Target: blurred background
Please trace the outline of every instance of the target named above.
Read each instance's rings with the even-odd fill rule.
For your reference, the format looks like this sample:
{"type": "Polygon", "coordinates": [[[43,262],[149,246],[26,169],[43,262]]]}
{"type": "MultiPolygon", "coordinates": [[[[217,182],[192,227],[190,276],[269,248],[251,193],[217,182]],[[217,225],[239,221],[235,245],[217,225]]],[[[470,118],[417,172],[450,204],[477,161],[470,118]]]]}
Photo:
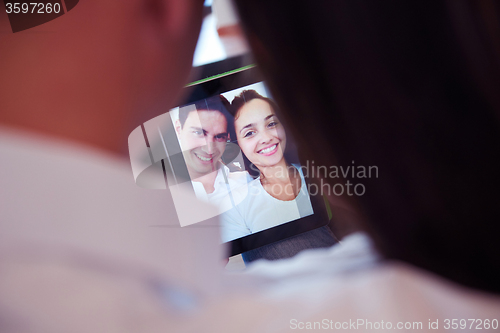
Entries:
{"type": "Polygon", "coordinates": [[[206,0],[204,4],[204,18],[193,60],[193,71],[191,75],[190,82],[192,82],[219,74],[252,64],[253,62],[248,45],[242,31],[237,14],[231,0],[206,0]]]}

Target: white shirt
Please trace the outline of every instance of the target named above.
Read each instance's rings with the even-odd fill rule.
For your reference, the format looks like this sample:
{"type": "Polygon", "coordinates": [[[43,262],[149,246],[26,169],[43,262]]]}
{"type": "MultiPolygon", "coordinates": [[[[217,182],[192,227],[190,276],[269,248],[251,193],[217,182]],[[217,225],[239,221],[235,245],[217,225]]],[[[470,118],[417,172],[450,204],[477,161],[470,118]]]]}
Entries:
{"type": "MultiPolygon", "coordinates": [[[[142,331],[153,332],[182,332],[186,319],[179,319],[179,315],[197,303],[189,301],[217,291],[220,279],[219,272],[223,250],[220,245],[219,230],[216,225],[200,228],[180,228],[169,191],[143,189],[135,185],[129,162],[88,148],[2,127],[0,133],[0,331],[5,332],[96,332],[118,333],[142,331]]],[[[202,203],[192,204],[192,209],[213,209],[202,203]]]]}
{"type": "Polygon", "coordinates": [[[244,273],[233,273],[226,278],[226,285],[238,292],[230,297],[208,303],[205,312],[198,319],[206,322],[213,332],[257,332],[261,333],[290,332],[325,332],[336,331],[359,332],[409,332],[448,332],[452,331],[477,332],[476,327],[481,321],[475,321],[471,329],[471,319],[489,320],[490,332],[499,330],[490,328],[492,320],[500,321],[500,296],[469,289],[422,270],[401,262],[383,261],[373,248],[372,242],[366,235],[358,233],[344,238],[341,243],[330,248],[307,250],[292,258],[278,261],[255,261],[244,273]],[[451,330],[453,323],[460,323],[461,319],[467,322],[465,329],[451,330]],[[214,319],[221,311],[228,320],[221,321],[214,319]],[[411,329],[405,329],[404,325],[411,325],[411,329]]]}
{"type": "Polygon", "coordinates": [[[344,237],[338,244],[328,248],[312,249],[302,251],[291,259],[287,260],[270,261],[266,260],[259,260],[252,263],[243,274],[235,274],[230,277],[237,276],[241,279],[272,281],[279,281],[313,275],[330,275],[371,268],[380,263],[381,259],[380,255],[374,250],[373,244],[369,236],[362,232],[357,232],[344,237]]]}
{"type": "MultiPolygon", "coordinates": [[[[222,213],[230,208],[230,206],[223,206],[223,202],[226,200],[231,200],[228,196],[233,191],[238,188],[245,189],[245,185],[252,180],[247,171],[243,171],[231,172],[227,166],[222,164],[217,173],[214,183],[214,191],[211,193],[207,193],[202,183],[197,181],[191,181],[197,199],[215,205],[218,209],[220,214],[222,213]]],[[[237,198],[235,204],[239,204],[244,196],[237,198]]]]}
{"type": "Polygon", "coordinates": [[[224,242],[232,240],[276,226],[302,218],[314,214],[308,191],[301,168],[297,168],[300,174],[301,180],[301,188],[295,200],[283,201],[275,198],[268,193],[263,187],[259,178],[252,181],[246,186],[238,188],[232,191],[232,195],[237,205],[220,216],[222,238],[224,242]]]}

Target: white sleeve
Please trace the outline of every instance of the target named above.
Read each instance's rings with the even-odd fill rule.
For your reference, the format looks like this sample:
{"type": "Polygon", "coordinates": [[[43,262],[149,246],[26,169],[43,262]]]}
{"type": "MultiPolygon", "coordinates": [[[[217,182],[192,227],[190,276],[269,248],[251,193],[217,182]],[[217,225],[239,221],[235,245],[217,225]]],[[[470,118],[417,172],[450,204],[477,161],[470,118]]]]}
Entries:
{"type": "Polygon", "coordinates": [[[244,218],[237,207],[234,207],[220,215],[221,231],[221,237],[223,242],[226,242],[249,235],[251,232],[247,226],[244,218]]]}

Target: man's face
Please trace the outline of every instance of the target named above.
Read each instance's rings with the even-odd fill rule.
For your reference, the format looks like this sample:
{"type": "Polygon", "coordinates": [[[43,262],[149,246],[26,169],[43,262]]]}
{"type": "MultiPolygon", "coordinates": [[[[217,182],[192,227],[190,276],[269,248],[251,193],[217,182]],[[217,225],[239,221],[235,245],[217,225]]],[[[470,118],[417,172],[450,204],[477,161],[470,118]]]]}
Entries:
{"type": "Polygon", "coordinates": [[[182,128],[178,121],[176,128],[187,167],[191,178],[195,179],[218,169],[221,157],[225,149],[228,137],[227,128],[227,122],[222,113],[215,111],[200,110],[190,112],[182,128]]]}

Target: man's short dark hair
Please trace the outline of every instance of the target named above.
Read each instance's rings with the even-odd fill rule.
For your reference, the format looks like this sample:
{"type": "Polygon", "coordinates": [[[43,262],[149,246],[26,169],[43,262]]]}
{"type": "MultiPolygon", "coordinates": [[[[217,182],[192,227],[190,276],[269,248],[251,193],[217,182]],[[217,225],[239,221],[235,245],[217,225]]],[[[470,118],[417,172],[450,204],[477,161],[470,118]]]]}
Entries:
{"type": "Polygon", "coordinates": [[[190,112],[199,111],[216,111],[222,113],[226,120],[227,124],[227,132],[230,134],[231,138],[235,138],[234,134],[234,118],[228,111],[226,106],[230,104],[225,97],[221,95],[216,95],[218,96],[213,96],[179,108],[179,119],[182,129],[188,117],[190,112]],[[194,104],[195,109],[191,108],[194,104]]]}

